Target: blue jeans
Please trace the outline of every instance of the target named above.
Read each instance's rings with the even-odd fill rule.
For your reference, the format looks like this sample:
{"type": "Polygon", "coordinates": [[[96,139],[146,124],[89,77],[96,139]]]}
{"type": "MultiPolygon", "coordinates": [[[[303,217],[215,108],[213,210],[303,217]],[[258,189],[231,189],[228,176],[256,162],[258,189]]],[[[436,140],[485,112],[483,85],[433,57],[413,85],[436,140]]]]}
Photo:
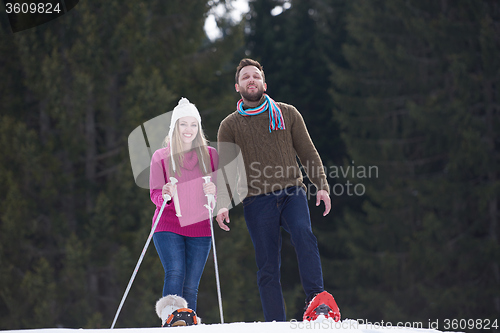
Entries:
{"type": "Polygon", "coordinates": [[[170,295],[177,295],[186,299],[189,308],[196,311],[197,303],[198,288],[205,265],[210,251],[211,243],[211,237],[190,237],[184,236],[170,232],[158,232],[153,234],[153,240],[165,272],[163,292],[163,296],[170,295]]]}
{"type": "Polygon", "coordinates": [[[303,288],[307,296],[324,290],[321,262],[316,238],[312,232],[309,211],[305,191],[302,187],[290,187],[283,190],[246,198],[243,202],[245,219],[255,250],[256,260],[258,268],[257,279],[264,315],[266,321],[285,321],[286,317],[283,296],[280,279],[281,253],[282,240],[281,233],[281,227],[291,235],[291,240],[296,252],[300,276],[303,288]]]}

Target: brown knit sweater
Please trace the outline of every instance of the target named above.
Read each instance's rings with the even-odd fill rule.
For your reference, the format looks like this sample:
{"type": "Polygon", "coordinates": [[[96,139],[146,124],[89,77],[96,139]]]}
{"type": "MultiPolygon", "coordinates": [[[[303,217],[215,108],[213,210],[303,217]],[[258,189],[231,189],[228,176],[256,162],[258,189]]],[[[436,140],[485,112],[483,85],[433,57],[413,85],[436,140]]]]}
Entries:
{"type": "MultiPolygon", "coordinates": [[[[237,182],[239,198],[234,197],[236,204],[246,197],[282,190],[291,186],[302,186],[306,189],[296,158],[298,157],[312,183],[319,189],[329,191],[329,187],[320,157],[310,137],[302,116],[294,106],[283,103],[277,102],[283,114],[285,130],[274,130],[269,133],[269,113],[266,111],[258,115],[244,116],[235,111],[229,115],[221,122],[218,133],[219,168],[224,168],[226,176],[217,178],[221,181],[226,180],[232,189],[232,183],[237,182]],[[232,143],[240,148],[243,159],[243,164],[246,174],[246,182],[235,167],[227,167],[235,158],[238,153],[237,149],[232,143]]],[[[229,207],[230,199],[223,183],[219,182],[218,187],[218,208],[229,207]]],[[[263,96],[261,103],[265,100],[263,96]]],[[[243,109],[247,108],[244,104],[243,109]]]]}

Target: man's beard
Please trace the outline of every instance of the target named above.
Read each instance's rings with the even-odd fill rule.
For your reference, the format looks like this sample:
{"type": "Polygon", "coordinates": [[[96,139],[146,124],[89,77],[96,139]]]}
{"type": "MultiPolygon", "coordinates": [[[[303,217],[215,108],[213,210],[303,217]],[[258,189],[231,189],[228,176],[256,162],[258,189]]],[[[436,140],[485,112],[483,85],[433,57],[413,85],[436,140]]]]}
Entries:
{"type": "Polygon", "coordinates": [[[245,89],[244,91],[240,90],[240,93],[242,97],[246,100],[250,102],[255,102],[259,101],[262,97],[264,92],[264,90],[260,88],[258,88],[256,92],[252,93],[250,93],[245,89]]]}

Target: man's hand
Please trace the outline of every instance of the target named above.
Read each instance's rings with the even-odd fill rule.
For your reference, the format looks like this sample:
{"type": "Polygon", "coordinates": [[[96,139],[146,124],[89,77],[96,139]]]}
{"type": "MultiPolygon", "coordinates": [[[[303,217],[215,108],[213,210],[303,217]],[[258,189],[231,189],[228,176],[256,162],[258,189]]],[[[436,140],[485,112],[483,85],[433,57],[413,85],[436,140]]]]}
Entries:
{"type": "Polygon", "coordinates": [[[317,194],[316,206],[319,206],[321,201],[323,201],[325,205],[325,210],[323,214],[323,216],[325,216],[330,212],[331,206],[331,200],[329,195],[327,191],[323,190],[319,190],[317,194]]]}
{"type": "Polygon", "coordinates": [[[224,220],[228,223],[230,223],[229,216],[229,212],[227,208],[222,208],[218,211],[216,219],[217,223],[218,221],[219,226],[222,230],[229,231],[230,229],[225,223],[224,225],[224,220]]]}

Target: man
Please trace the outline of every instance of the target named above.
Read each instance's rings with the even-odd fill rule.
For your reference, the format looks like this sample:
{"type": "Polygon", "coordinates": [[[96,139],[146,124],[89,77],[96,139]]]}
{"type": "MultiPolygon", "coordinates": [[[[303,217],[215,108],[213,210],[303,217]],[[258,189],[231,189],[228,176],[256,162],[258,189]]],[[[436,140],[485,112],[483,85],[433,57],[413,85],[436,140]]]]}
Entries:
{"type": "MultiPolygon", "coordinates": [[[[258,62],[251,59],[243,59],[237,68],[235,79],[235,90],[241,94],[241,99],[237,104],[237,110],[228,116],[221,122],[218,134],[220,165],[224,166],[230,162],[236,153],[227,148],[223,143],[233,143],[241,149],[246,174],[247,194],[243,202],[245,220],[254,246],[258,271],[257,276],[260,295],[266,321],[286,321],[285,309],[280,280],[281,227],[291,235],[291,241],[296,250],[301,280],[306,296],[306,305],[316,295],[324,291],[321,263],[316,239],[312,232],[309,212],[302,175],[296,160],[297,155],[313,183],[318,189],[316,206],[323,200],[325,207],[323,217],[329,213],[331,206],[329,187],[320,157],[309,135],[302,117],[295,107],[284,103],[274,102],[265,92],[267,88],[263,68],[258,62]]],[[[229,231],[229,211],[230,199],[224,184],[219,184],[217,222],[223,230],[229,231]]],[[[228,176],[229,181],[235,177],[228,176]]]]}

